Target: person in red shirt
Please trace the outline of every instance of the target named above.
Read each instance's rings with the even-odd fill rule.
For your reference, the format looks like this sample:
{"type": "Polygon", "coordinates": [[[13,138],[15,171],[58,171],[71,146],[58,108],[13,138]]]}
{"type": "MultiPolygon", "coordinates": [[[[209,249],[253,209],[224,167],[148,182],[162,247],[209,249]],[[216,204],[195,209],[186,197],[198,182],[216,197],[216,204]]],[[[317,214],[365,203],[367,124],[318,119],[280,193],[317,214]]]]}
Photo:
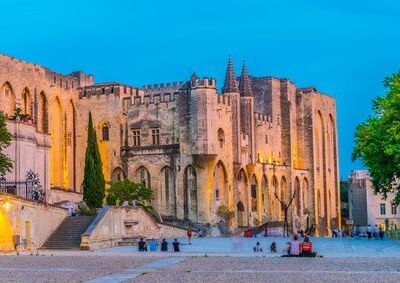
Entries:
{"type": "Polygon", "coordinates": [[[192,239],[193,233],[191,229],[189,229],[187,230],[188,244],[191,245],[191,241],[192,239]]]}
{"type": "Polygon", "coordinates": [[[301,245],[301,256],[308,257],[313,257],[317,255],[313,252],[313,246],[308,237],[306,237],[305,236],[304,241],[301,245]]]}

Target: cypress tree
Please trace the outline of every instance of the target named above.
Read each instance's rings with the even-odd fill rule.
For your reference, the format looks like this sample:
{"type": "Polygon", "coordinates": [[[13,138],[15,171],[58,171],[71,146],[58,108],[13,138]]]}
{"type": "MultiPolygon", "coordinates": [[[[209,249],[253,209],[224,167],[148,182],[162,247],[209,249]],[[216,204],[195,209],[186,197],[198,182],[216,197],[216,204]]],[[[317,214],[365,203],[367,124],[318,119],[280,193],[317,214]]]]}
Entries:
{"type": "Polygon", "coordinates": [[[104,176],[102,170],[102,164],[97,142],[96,133],[93,125],[91,112],[89,112],[88,130],[87,145],[85,156],[84,181],[83,179],[83,198],[87,205],[91,208],[97,208],[102,207],[104,196],[105,198],[105,183],[104,176]]]}

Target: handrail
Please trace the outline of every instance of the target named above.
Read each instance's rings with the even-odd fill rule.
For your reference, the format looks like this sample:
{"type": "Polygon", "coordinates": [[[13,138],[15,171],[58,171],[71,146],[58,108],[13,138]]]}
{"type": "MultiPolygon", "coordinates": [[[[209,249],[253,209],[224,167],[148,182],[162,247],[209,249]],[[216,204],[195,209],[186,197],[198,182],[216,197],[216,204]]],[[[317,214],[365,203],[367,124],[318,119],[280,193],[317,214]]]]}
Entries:
{"type": "Polygon", "coordinates": [[[89,226],[82,235],[89,236],[95,229],[103,217],[108,211],[110,207],[109,205],[106,205],[99,211],[94,219],[89,226]]]}

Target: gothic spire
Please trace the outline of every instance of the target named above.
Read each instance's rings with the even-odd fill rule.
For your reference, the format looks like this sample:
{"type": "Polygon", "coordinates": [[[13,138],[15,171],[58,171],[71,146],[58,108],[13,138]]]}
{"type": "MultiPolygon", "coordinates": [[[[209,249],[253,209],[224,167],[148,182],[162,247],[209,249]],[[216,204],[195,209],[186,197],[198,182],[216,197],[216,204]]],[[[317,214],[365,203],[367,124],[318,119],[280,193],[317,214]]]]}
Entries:
{"type": "Polygon", "coordinates": [[[251,80],[250,80],[245,62],[243,62],[243,65],[241,74],[239,82],[239,88],[241,96],[252,96],[251,80]]]}
{"type": "Polygon", "coordinates": [[[226,72],[224,86],[222,90],[222,93],[228,93],[239,92],[236,81],[234,69],[232,62],[231,56],[229,56],[227,69],[226,72]]]}

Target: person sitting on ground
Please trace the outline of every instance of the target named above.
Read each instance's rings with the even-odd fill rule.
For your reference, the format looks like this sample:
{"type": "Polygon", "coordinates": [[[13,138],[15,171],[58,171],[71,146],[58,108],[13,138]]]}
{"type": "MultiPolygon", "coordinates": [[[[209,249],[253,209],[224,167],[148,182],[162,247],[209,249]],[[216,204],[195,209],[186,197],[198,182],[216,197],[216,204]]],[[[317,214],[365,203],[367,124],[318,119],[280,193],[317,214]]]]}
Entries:
{"type": "Polygon", "coordinates": [[[287,242],[283,250],[284,256],[287,255],[285,256],[290,256],[290,249],[291,243],[289,242],[287,242]]]}
{"type": "Polygon", "coordinates": [[[277,251],[276,242],[272,242],[270,248],[271,252],[276,253],[277,251]]]}
{"type": "Polygon", "coordinates": [[[180,252],[179,244],[180,244],[177,239],[174,239],[173,246],[174,252],[180,252]]]}
{"type": "Polygon", "coordinates": [[[140,241],[138,243],[138,251],[141,252],[147,251],[147,249],[146,242],[142,239],[144,238],[140,238],[140,241]]]}
{"type": "Polygon", "coordinates": [[[152,251],[157,251],[157,243],[155,239],[151,239],[149,243],[149,250],[152,251]]]}
{"type": "Polygon", "coordinates": [[[253,247],[254,252],[263,252],[262,246],[261,248],[259,241],[258,243],[257,241],[256,246],[253,247]]]}
{"type": "Polygon", "coordinates": [[[317,254],[313,252],[313,246],[311,242],[308,237],[305,237],[304,241],[301,245],[301,254],[299,255],[306,257],[315,257],[316,255],[317,254]]]}
{"type": "Polygon", "coordinates": [[[290,256],[299,256],[300,254],[300,242],[297,235],[295,235],[290,243],[290,256]]]}
{"type": "Polygon", "coordinates": [[[164,238],[161,243],[161,251],[165,252],[168,251],[168,243],[164,238]]]}

